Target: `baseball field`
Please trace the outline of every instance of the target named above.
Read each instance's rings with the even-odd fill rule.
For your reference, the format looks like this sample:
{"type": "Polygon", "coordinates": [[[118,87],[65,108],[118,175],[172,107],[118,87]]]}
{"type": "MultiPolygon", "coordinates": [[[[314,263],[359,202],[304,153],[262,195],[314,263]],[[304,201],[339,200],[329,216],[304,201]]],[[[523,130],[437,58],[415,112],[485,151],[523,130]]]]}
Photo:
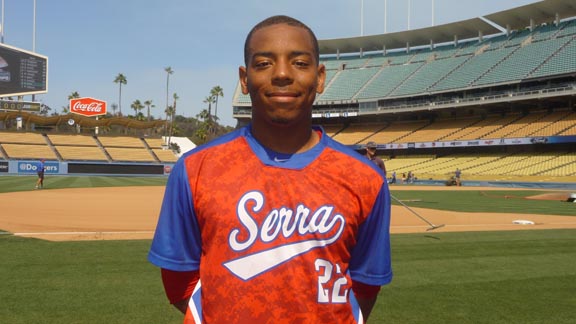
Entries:
{"type": "MultiPolygon", "coordinates": [[[[525,190],[471,187],[437,187],[404,185],[390,187],[395,200],[392,210],[392,244],[394,281],[383,289],[368,323],[572,323],[576,314],[576,204],[565,201],[570,192],[555,190],[525,190]],[[442,227],[432,230],[432,225],[442,227]]],[[[33,190],[35,178],[2,176],[0,180],[0,274],[2,285],[0,292],[0,323],[180,323],[181,317],[166,301],[160,280],[159,270],[145,260],[162,198],[165,178],[107,177],[47,177],[45,190],[33,190]]]]}

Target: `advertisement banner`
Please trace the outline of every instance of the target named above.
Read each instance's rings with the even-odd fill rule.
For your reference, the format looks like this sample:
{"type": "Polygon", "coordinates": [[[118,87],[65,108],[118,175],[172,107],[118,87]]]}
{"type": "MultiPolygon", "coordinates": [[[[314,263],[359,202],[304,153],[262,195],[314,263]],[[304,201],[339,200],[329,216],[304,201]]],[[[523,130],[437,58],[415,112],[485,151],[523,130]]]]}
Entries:
{"type": "Polygon", "coordinates": [[[6,172],[7,174],[9,167],[8,162],[0,161],[0,172],[6,172]]]}
{"type": "Polygon", "coordinates": [[[81,98],[71,99],[69,103],[70,108],[70,112],[88,117],[98,116],[101,115],[105,115],[107,111],[107,105],[105,101],[100,100],[88,97],[81,98]]]}
{"type": "Polygon", "coordinates": [[[449,141],[427,142],[394,143],[377,146],[380,149],[403,149],[414,148],[418,149],[431,148],[454,147],[464,147],[487,146],[522,145],[539,145],[546,144],[569,143],[576,143],[576,136],[560,136],[538,137],[510,138],[489,139],[477,140],[461,140],[449,141]]]}
{"type": "MultiPolygon", "coordinates": [[[[31,174],[35,174],[37,173],[39,169],[40,163],[39,161],[33,161],[29,162],[19,162],[18,165],[18,173],[31,174]]],[[[46,162],[45,165],[45,173],[48,174],[58,174],[59,172],[59,162],[46,162]]]]}

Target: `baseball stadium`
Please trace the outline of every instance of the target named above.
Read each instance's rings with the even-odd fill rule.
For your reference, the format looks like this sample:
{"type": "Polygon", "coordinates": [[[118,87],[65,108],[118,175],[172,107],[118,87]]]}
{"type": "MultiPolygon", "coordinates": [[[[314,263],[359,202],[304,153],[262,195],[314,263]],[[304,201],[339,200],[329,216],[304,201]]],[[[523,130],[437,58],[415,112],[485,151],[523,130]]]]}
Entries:
{"type": "MultiPolygon", "coordinates": [[[[319,40],[321,62],[326,68],[326,87],[313,106],[313,122],[323,127],[325,134],[363,154],[368,143],[375,143],[378,156],[384,160],[392,199],[391,241],[395,277],[390,285],[383,287],[368,323],[572,323],[576,317],[576,150],[576,3],[572,0],[546,0],[476,18],[431,27],[370,36],[319,40]],[[456,170],[461,171],[461,187],[453,182],[456,170]]],[[[0,271],[4,283],[0,292],[0,323],[179,323],[182,317],[167,303],[157,268],[145,261],[159,214],[167,177],[181,154],[196,145],[188,139],[162,136],[166,120],[140,121],[121,117],[103,118],[75,114],[41,117],[34,102],[28,110],[0,107],[0,271]],[[39,161],[45,162],[45,187],[39,191],[34,189],[39,161]],[[93,133],[61,131],[61,129],[90,129],[93,133]],[[172,149],[171,141],[177,142],[181,152],[172,149]]],[[[240,127],[251,122],[251,100],[237,86],[233,99],[233,115],[240,127]]],[[[243,157],[233,157],[238,164],[243,157]]]]}

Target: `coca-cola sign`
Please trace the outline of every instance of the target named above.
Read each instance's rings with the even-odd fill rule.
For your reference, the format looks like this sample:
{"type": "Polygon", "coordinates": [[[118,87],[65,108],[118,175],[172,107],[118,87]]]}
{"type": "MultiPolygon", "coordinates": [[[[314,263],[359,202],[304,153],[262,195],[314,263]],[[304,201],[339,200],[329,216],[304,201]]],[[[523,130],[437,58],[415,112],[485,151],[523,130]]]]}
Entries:
{"type": "Polygon", "coordinates": [[[70,112],[85,116],[91,117],[94,116],[105,115],[107,106],[106,102],[96,99],[88,97],[72,99],[70,101],[70,112]]]}

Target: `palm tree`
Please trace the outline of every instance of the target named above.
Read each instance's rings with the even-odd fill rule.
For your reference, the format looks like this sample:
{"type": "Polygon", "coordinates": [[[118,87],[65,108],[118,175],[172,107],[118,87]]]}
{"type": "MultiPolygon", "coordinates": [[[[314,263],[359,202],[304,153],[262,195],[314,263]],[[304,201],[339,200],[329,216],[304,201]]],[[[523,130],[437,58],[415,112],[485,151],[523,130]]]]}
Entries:
{"type": "MultiPolygon", "coordinates": [[[[80,98],[80,94],[76,91],[75,91],[68,95],[68,101],[72,99],[75,99],[80,98]]],[[[69,104],[66,106],[62,107],[62,113],[64,114],[68,114],[70,111],[70,106],[69,104]]]]}
{"type": "Polygon", "coordinates": [[[135,111],[135,117],[138,117],[138,112],[144,108],[144,105],[139,101],[141,100],[136,100],[131,104],[131,108],[135,111]]]}
{"type": "MultiPolygon", "coordinates": [[[[164,69],[167,74],[167,78],[166,93],[166,109],[168,109],[169,105],[168,101],[169,99],[169,81],[170,75],[174,73],[174,71],[170,68],[172,67],[165,67],[165,69],[164,69]]],[[[166,119],[168,119],[168,115],[166,115],[166,119]]]]}
{"type": "Polygon", "coordinates": [[[204,101],[203,102],[208,104],[208,119],[211,119],[211,104],[215,102],[215,97],[211,95],[207,97],[206,97],[204,101]]]}
{"type": "Polygon", "coordinates": [[[122,115],[121,104],[121,93],[122,85],[125,84],[123,85],[127,84],[127,80],[125,76],[121,73],[119,73],[114,80],[114,83],[119,83],[119,113],[120,117],[122,115]]]}
{"type": "Polygon", "coordinates": [[[170,125],[171,125],[169,134],[169,138],[168,143],[171,143],[171,138],[173,133],[174,125],[174,118],[176,114],[176,105],[177,101],[179,98],[176,92],[173,95],[173,99],[174,99],[172,108],[171,113],[171,121],[170,125]]]}
{"type": "Polygon", "coordinates": [[[111,106],[111,107],[113,111],[113,116],[117,115],[116,114],[116,110],[118,109],[118,105],[115,103],[114,102],[111,106]]]}
{"type": "Polygon", "coordinates": [[[72,92],[68,97],[68,100],[80,98],[80,96],[78,92],[76,91],[72,92]]]}
{"type": "Polygon", "coordinates": [[[211,89],[211,94],[215,99],[215,114],[213,114],[217,117],[218,99],[220,96],[224,97],[223,90],[219,85],[215,86],[211,89]]]}
{"type": "MultiPolygon", "coordinates": [[[[169,134],[168,124],[169,118],[174,115],[174,109],[172,106],[168,106],[165,110],[166,116],[166,124],[165,122],[166,128],[165,126],[166,130],[165,136],[169,134]]],[[[170,146],[170,137],[168,137],[168,141],[167,142],[168,146],[170,146]]],[[[172,127],[171,123],[170,125],[170,129],[172,127]]]]}
{"type": "Polygon", "coordinates": [[[167,135],[168,129],[168,122],[169,114],[168,114],[170,110],[168,101],[169,99],[169,81],[170,75],[174,73],[174,72],[170,66],[166,67],[164,69],[167,74],[166,96],[166,106],[165,110],[166,114],[165,131],[165,135],[167,135]]]}
{"type": "Polygon", "coordinates": [[[150,121],[150,108],[154,108],[155,106],[152,102],[152,100],[146,100],[144,103],[144,104],[147,108],[147,120],[150,121]]]}

